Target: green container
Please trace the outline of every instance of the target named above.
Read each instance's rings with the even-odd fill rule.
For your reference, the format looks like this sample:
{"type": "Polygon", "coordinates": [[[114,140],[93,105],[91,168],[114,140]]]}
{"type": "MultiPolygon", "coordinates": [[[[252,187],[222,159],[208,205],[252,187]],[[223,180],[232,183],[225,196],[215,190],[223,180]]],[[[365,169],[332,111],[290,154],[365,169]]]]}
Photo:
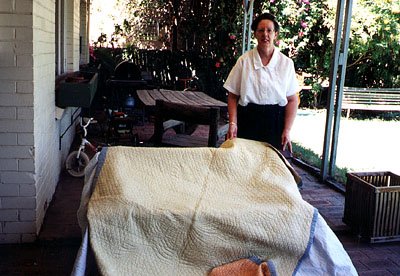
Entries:
{"type": "Polygon", "coordinates": [[[98,73],[84,72],[78,72],[72,76],[62,81],[59,85],[57,93],[56,102],[57,106],[62,107],[79,107],[90,108],[91,104],[97,90],[98,80],[98,73]]]}

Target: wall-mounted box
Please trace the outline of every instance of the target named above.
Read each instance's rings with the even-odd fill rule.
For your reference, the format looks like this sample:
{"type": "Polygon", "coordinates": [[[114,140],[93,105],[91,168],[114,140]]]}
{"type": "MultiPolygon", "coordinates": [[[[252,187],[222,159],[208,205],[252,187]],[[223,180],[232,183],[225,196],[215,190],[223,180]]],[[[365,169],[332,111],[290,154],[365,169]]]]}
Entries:
{"type": "Polygon", "coordinates": [[[89,108],[91,104],[97,90],[98,80],[98,73],[84,72],[75,72],[73,75],[68,77],[60,83],[57,91],[56,98],[56,105],[60,107],[82,107],[89,108]]]}

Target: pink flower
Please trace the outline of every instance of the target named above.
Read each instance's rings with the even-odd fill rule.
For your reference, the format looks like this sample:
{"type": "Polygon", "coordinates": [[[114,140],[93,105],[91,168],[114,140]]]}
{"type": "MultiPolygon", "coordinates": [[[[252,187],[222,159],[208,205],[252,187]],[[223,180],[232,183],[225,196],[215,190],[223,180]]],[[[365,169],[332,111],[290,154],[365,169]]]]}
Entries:
{"type": "Polygon", "coordinates": [[[236,40],[236,35],[235,34],[231,34],[230,37],[230,39],[234,40],[235,38],[236,40]]]}
{"type": "Polygon", "coordinates": [[[279,46],[281,42],[281,40],[279,40],[276,42],[277,46],[279,46]]]}
{"type": "Polygon", "coordinates": [[[276,1],[274,0],[270,0],[270,3],[274,3],[276,1]]]}
{"type": "Polygon", "coordinates": [[[299,37],[303,37],[304,35],[303,31],[300,31],[299,33],[299,37]]]}
{"type": "Polygon", "coordinates": [[[216,62],[215,66],[216,68],[220,68],[220,62],[216,62]]]}
{"type": "Polygon", "coordinates": [[[300,23],[303,28],[306,29],[307,25],[308,24],[302,21],[300,22],[302,23],[300,23]]]}

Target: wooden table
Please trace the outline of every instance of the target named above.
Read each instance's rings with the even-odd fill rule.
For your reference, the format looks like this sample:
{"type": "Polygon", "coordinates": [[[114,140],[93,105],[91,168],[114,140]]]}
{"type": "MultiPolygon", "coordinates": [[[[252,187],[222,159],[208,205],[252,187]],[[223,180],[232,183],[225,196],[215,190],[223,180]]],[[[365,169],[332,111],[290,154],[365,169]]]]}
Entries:
{"type": "Polygon", "coordinates": [[[219,107],[223,111],[227,112],[227,104],[221,101],[215,99],[202,92],[194,91],[178,91],[161,89],[159,90],[153,89],[155,90],[137,90],[137,95],[140,100],[147,109],[148,107],[151,111],[155,111],[156,100],[161,99],[167,102],[173,102],[185,104],[190,105],[212,107],[219,107]]]}
{"type": "MultiPolygon", "coordinates": [[[[149,112],[154,114],[156,109],[156,100],[161,99],[167,102],[171,102],[185,104],[193,106],[216,107],[220,108],[221,116],[222,118],[226,118],[227,108],[227,103],[220,101],[209,96],[203,92],[195,91],[180,91],[160,89],[161,90],[154,89],[152,90],[137,90],[137,95],[139,99],[143,104],[143,108],[149,112]]],[[[182,127],[182,122],[173,120],[169,120],[164,123],[164,130],[169,128],[174,127],[176,131],[180,133],[183,132],[186,134],[192,134],[197,127],[197,125],[189,124],[184,124],[184,127],[182,127]]],[[[221,135],[223,135],[219,133],[226,133],[228,128],[228,124],[224,124],[220,129],[218,133],[221,135]]],[[[144,120],[144,111],[143,109],[143,122],[144,120]]]]}

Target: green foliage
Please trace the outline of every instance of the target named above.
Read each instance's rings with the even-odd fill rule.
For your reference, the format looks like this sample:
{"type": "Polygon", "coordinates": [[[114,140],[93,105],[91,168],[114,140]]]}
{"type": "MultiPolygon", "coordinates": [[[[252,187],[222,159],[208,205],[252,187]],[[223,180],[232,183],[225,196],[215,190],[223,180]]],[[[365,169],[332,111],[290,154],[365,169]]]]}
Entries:
{"type": "Polygon", "coordinates": [[[400,87],[400,4],[398,1],[386,0],[373,1],[359,0],[353,14],[352,31],[349,50],[346,85],[350,86],[369,87],[400,87]]]}
{"type": "Polygon", "coordinates": [[[300,94],[302,105],[309,107],[319,107],[322,88],[322,83],[328,81],[332,46],[331,35],[333,27],[334,18],[334,14],[327,4],[321,1],[315,1],[302,0],[298,1],[266,1],[261,5],[259,13],[270,12],[277,15],[278,22],[281,24],[280,39],[278,42],[281,51],[293,59],[298,72],[311,76],[305,80],[305,85],[312,85],[312,90],[300,94]]]}
{"type": "MultiPolygon", "coordinates": [[[[110,39],[111,46],[122,38],[125,42],[125,59],[133,59],[136,49],[164,49],[170,52],[170,62],[178,62],[176,67],[181,66],[194,70],[206,88],[208,93],[223,99],[221,87],[231,69],[241,53],[243,16],[243,1],[235,0],[118,0],[119,5],[123,6],[126,13],[124,22],[116,26],[114,34],[110,39]]],[[[277,45],[281,51],[294,60],[297,71],[308,76],[307,84],[312,86],[311,92],[301,94],[302,103],[312,107],[321,107],[322,84],[327,82],[330,72],[333,34],[335,22],[335,8],[328,6],[327,1],[296,0],[271,0],[267,1],[254,1],[254,16],[268,11],[276,15],[281,25],[280,35],[277,45]]],[[[358,0],[354,6],[348,60],[347,77],[345,85],[361,87],[400,87],[400,2],[393,0],[380,0],[376,1],[358,0]]],[[[177,78],[178,71],[161,60],[156,64],[163,64],[176,72],[170,75],[170,82],[177,78]]],[[[107,38],[103,36],[99,38],[99,46],[103,45],[107,38]]],[[[159,61],[166,54],[160,54],[159,61]]]]}

